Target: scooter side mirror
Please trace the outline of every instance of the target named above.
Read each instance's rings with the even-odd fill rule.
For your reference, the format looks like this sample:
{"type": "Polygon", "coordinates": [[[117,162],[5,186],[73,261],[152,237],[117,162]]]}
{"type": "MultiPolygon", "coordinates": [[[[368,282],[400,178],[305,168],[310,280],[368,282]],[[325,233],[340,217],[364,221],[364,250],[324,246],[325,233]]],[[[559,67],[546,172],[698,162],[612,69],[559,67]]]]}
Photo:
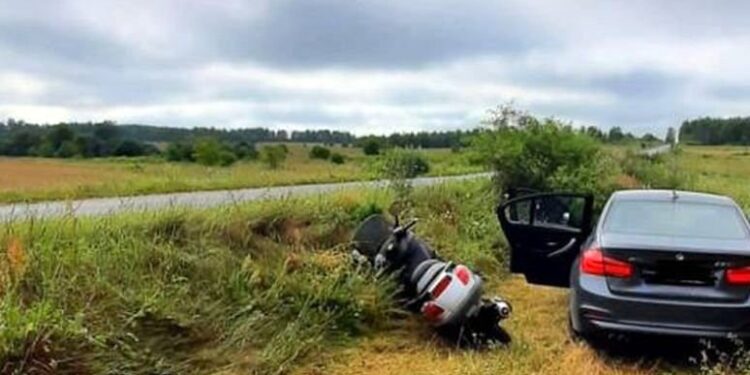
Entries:
{"type": "Polygon", "coordinates": [[[393,232],[395,237],[399,238],[404,236],[407,232],[417,224],[418,220],[417,219],[413,219],[406,224],[407,225],[401,226],[397,226],[394,230],[393,232]]]}

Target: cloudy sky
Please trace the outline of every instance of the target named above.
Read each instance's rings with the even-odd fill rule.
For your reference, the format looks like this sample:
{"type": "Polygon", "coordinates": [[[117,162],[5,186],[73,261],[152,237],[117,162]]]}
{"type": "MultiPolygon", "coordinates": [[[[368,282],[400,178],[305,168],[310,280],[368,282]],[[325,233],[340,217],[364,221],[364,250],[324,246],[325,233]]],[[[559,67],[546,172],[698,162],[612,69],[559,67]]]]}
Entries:
{"type": "Polygon", "coordinates": [[[493,106],[510,101],[534,113],[607,128],[616,125],[637,133],[649,131],[659,134],[688,117],[750,115],[750,3],[741,1],[599,1],[359,0],[90,0],[0,0],[0,118],[13,117],[35,122],[109,120],[178,126],[264,126],[289,129],[328,128],[353,131],[359,134],[474,127],[493,106]]]}

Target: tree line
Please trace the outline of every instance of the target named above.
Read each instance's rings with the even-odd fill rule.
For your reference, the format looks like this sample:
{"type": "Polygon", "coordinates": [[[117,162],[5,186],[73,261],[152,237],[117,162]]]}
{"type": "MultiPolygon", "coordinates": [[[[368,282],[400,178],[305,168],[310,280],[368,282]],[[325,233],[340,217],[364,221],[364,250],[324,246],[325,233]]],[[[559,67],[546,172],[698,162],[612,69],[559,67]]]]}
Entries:
{"type": "Polygon", "coordinates": [[[587,127],[580,127],[578,131],[589,136],[594,139],[604,143],[618,144],[637,143],[645,144],[645,145],[662,142],[663,140],[651,133],[646,133],[640,137],[628,132],[623,131],[621,127],[616,126],[611,128],[606,132],[594,126],[589,126],[587,127]]]}
{"type": "Polygon", "coordinates": [[[139,141],[124,134],[121,128],[110,122],[78,124],[61,123],[56,125],[43,126],[16,121],[11,119],[4,123],[0,122],[0,155],[13,156],[26,156],[59,157],[64,158],[77,156],[82,157],[127,156],[138,156],[159,153],[158,148],[152,144],[139,141]]]}
{"type": "Polygon", "coordinates": [[[722,145],[726,144],[735,145],[750,145],[750,117],[716,118],[705,117],[701,118],[683,121],[679,131],[679,139],[681,143],[708,145],[722,145]]]}
{"type": "Polygon", "coordinates": [[[394,133],[389,135],[379,136],[367,136],[358,138],[356,144],[362,148],[365,144],[375,142],[381,145],[393,147],[408,148],[457,148],[465,146],[470,138],[478,133],[479,129],[467,130],[469,131],[458,130],[438,131],[428,132],[424,131],[420,132],[394,133]]]}
{"type": "MultiPolygon", "coordinates": [[[[205,160],[212,160],[212,164],[229,164],[234,160],[255,158],[261,153],[254,148],[257,143],[282,142],[314,143],[328,145],[339,144],[345,146],[352,145],[363,148],[368,155],[378,154],[380,148],[396,147],[403,148],[463,148],[481,129],[398,133],[380,136],[366,136],[358,137],[348,132],[321,130],[286,131],[263,128],[225,129],[207,127],[181,128],[126,124],[120,125],[110,121],[78,123],[61,123],[53,125],[34,124],[12,119],[0,123],[0,155],[11,156],[76,157],[138,156],[156,154],[163,154],[168,160],[181,161],[196,161],[196,155],[210,155],[205,160]]],[[[595,127],[581,127],[579,131],[599,141],[613,143],[638,142],[646,143],[661,141],[650,133],[640,138],[615,126],[607,132],[595,127]]]]}
{"type": "Polygon", "coordinates": [[[126,124],[118,125],[111,121],[76,123],[60,123],[52,125],[40,125],[12,119],[0,122],[0,155],[14,156],[78,157],[135,156],[160,153],[159,145],[168,145],[172,148],[162,149],[171,159],[189,159],[186,155],[192,152],[197,139],[213,139],[236,151],[240,159],[253,150],[255,143],[270,142],[322,143],[326,145],[363,146],[369,143],[376,143],[383,147],[424,148],[455,148],[464,145],[468,136],[477,131],[457,131],[400,133],[384,136],[368,136],[358,137],[348,132],[325,130],[286,131],[263,128],[225,129],[205,127],[181,128],[126,124]]]}

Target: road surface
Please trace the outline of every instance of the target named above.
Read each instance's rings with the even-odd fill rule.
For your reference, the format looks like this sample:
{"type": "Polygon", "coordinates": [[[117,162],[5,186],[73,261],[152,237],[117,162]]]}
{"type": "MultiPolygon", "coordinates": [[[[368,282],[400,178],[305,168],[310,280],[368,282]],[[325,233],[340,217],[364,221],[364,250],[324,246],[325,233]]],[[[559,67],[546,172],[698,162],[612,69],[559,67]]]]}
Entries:
{"type": "Polygon", "coordinates": [[[643,154],[649,157],[669,152],[671,149],[671,145],[667,144],[663,145],[662,145],[643,150],[642,153],[643,154]]]}
{"type": "MultiPolygon", "coordinates": [[[[46,218],[70,215],[75,216],[89,216],[106,215],[126,211],[150,211],[176,207],[211,207],[232,203],[328,193],[338,191],[359,188],[377,188],[386,186],[387,181],[364,181],[360,182],[334,183],[229,190],[205,191],[121,197],[87,199],[71,201],[53,201],[27,204],[21,203],[6,205],[0,205],[0,222],[7,223],[11,221],[32,218],[46,218]]],[[[412,180],[414,186],[424,186],[438,184],[450,181],[489,177],[491,173],[479,173],[466,175],[442,177],[427,177],[417,178],[412,180]]]]}

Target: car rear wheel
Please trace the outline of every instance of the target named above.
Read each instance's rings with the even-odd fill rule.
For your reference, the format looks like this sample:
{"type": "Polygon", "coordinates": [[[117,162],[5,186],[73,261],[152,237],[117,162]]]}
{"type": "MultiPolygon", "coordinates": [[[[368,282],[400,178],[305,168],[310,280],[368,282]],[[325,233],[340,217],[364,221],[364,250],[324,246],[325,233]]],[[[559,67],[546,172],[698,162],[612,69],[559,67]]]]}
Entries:
{"type": "Polygon", "coordinates": [[[571,341],[575,343],[582,343],[591,344],[596,339],[596,335],[594,332],[584,331],[577,330],[574,326],[571,313],[569,311],[567,322],[567,327],[568,335],[571,341]]]}

